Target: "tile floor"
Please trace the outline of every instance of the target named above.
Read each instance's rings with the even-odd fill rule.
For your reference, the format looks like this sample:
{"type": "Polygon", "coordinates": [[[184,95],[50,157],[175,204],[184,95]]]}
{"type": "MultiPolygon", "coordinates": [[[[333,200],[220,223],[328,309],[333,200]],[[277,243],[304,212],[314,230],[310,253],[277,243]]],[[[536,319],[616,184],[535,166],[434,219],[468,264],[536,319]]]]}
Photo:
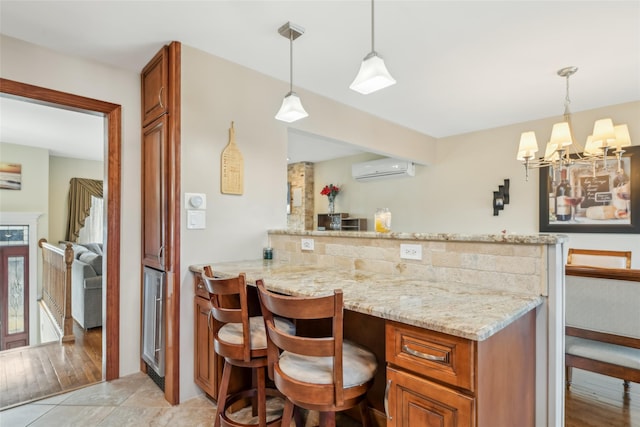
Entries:
{"type": "Polygon", "coordinates": [[[54,427],[61,426],[212,426],[216,409],[215,404],[202,395],[176,406],[171,406],[164,398],[163,393],[146,374],[138,373],[109,382],[104,382],[42,400],[16,407],[0,412],[0,427],[41,426],[54,427]]]}
{"type": "MultiPolygon", "coordinates": [[[[216,408],[215,403],[203,395],[194,398],[173,407],[164,399],[164,394],[146,374],[138,373],[109,382],[104,382],[73,391],[5,410],[0,412],[0,427],[66,427],[115,426],[119,427],[134,426],[163,426],[180,427],[213,426],[216,408]]],[[[337,426],[351,427],[360,425],[345,417],[338,417],[337,426]]],[[[251,416],[241,410],[232,417],[237,420],[244,418],[243,422],[257,422],[246,420],[251,416]]],[[[305,424],[309,426],[317,425],[317,413],[311,413],[305,424]]],[[[275,402],[275,408],[268,408],[268,414],[281,411],[281,402],[275,402]]]]}

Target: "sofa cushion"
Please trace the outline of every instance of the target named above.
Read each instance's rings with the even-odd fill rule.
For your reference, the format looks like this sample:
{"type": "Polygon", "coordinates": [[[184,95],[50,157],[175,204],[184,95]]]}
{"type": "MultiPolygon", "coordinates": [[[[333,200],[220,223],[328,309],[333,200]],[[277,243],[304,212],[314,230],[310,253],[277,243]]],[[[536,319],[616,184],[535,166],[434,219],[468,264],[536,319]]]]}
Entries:
{"type": "Polygon", "coordinates": [[[98,276],[102,275],[102,255],[97,254],[88,250],[83,252],[78,256],[78,260],[83,262],[91,266],[95,271],[98,276]]]}
{"type": "Polygon", "coordinates": [[[85,278],[84,282],[84,286],[85,290],[90,289],[101,289],[102,287],[102,276],[98,276],[94,277],[91,277],[85,278]]]}
{"type": "Polygon", "coordinates": [[[74,255],[75,259],[79,259],[80,255],[84,253],[89,251],[88,248],[87,248],[83,246],[74,244],[73,247],[74,255]]]}
{"type": "Polygon", "coordinates": [[[103,255],[102,244],[100,243],[85,243],[87,244],[82,244],[80,245],[95,253],[101,255],[103,255]]]}

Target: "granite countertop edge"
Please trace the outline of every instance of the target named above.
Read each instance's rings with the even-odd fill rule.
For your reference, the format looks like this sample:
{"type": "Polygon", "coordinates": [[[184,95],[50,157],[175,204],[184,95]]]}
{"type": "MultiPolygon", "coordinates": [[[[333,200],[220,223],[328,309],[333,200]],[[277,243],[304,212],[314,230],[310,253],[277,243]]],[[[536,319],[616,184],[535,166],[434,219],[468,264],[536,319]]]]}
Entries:
{"type": "Polygon", "coordinates": [[[277,235],[310,236],[323,237],[367,238],[398,240],[435,241],[466,242],[501,243],[520,244],[533,244],[552,245],[567,242],[569,236],[561,234],[531,234],[531,235],[511,233],[487,234],[432,233],[412,232],[392,232],[384,233],[369,231],[334,231],[288,230],[275,229],[268,230],[268,234],[277,235]]]}

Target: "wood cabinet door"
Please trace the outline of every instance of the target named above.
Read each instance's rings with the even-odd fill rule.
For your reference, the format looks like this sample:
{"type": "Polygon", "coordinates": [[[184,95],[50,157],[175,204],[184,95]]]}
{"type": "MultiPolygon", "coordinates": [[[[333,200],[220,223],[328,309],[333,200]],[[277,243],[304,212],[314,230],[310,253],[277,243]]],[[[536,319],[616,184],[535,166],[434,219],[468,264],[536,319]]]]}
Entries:
{"type": "Polygon", "coordinates": [[[163,115],[144,129],[143,135],[142,166],[143,173],[142,178],[142,244],[143,248],[142,261],[143,265],[164,271],[165,266],[169,265],[170,248],[166,247],[167,240],[166,236],[168,207],[167,200],[167,115],[163,115]]]}
{"type": "Polygon", "coordinates": [[[199,297],[195,297],[195,308],[194,361],[194,379],[196,384],[202,388],[204,392],[214,399],[217,399],[218,370],[216,368],[216,356],[213,346],[213,335],[208,326],[210,309],[210,305],[207,299],[199,297]]]}
{"type": "Polygon", "coordinates": [[[146,65],[141,74],[142,98],[142,125],[146,126],[161,115],[167,112],[168,82],[168,59],[167,48],[165,47],[159,51],[153,59],[146,65]]]}
{"type": "Polygon", "coordinates": [[[454,390],[426,380],[408,373],[391,368],[387,368],[387,380],[389,384],[388,397],[388,427],[475,427],[475,399],[454,390]]]}

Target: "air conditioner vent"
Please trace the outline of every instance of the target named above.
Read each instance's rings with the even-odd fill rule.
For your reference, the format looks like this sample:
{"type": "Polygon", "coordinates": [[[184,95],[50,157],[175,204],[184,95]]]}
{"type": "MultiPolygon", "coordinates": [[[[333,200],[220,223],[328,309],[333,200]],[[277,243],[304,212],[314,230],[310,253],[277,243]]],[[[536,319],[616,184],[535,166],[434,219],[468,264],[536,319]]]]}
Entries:
{"type": "Polygon", "coordinates": [[[415,167],[414,163],[409,161],[390,158],[384,158],[376,160],[352,164],[352,177],[359,181],[365,181],[397,177],[415,176],[415,167]]]}

